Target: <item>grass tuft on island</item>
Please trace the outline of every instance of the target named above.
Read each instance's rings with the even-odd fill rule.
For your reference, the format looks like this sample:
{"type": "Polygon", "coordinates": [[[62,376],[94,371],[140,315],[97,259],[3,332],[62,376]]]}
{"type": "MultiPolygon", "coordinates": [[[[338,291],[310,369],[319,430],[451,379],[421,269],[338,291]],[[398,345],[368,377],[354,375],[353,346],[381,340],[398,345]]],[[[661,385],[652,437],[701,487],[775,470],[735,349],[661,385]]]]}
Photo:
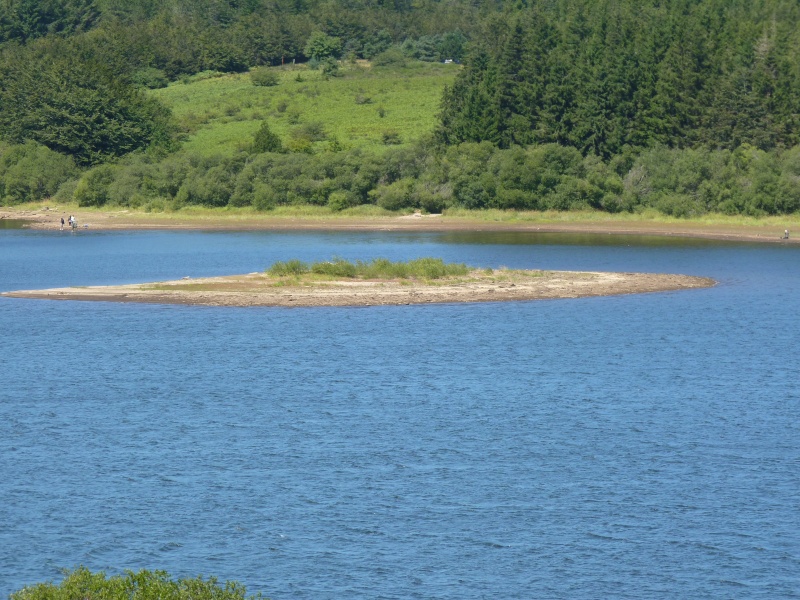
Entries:
{"type": "Polygon", "coordinates": [[[377,258],[367,262],[363,261],[350,262],[340,258],[335,258],[330,261],[318,262],[310,264],[295,259],[284,262],[275,262],[266,272],[275,277],[299,276],[311,273],[336,278],[375,280],[373,279],[408,279],[431,280],[452,277],[465,276],[472,270],[463,263],[445,263],[442,259],[426,257],[403,262],[394,262],[384,258],[377,258]]]}
{"type": "Polygon", "coordinates": [[[708,278],[669,274],[547,271],[542,270],[476,269],[459,263],[448,264],[437,258],[422,258],[400,264],[381,258],[370,261],[351,263],[342,259],[309,264],[296,260],[276,263],[264,272],[220,277],[198,278],[185,277],[179,280],[126,285],[78,287],[3,292],[0,296],[38,299],[104,301],[244,307],[265,306],[299,307],[397,305],[437,303],[493,302],[587,297],[671,291],[714,286],[715,282],[708,278]]]}

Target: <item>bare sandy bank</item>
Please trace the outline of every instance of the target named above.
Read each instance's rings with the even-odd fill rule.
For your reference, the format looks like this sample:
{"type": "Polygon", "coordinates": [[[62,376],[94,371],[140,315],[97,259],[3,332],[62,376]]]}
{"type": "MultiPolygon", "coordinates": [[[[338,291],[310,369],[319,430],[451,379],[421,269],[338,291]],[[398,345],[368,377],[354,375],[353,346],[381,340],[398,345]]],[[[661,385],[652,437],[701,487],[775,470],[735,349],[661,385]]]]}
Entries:
{"type": "Polygon", "coordinates": [[[123,210],[107,211],[84,209],[70,212],[57,207],[34,209],[7,207],[0,209],[0,219],[25,220],[30,228],[45,230],[59,230],[61,216],[66,220],[72,213],[78,218],[79,230],[185,230],[230,231],[284,230],[355,231],[506,232],[577,233],[620,235],[644,235],[697,238],[750,242],[766,242],[788,244],[800,244],[800,231],[786,239],[782,239],[786,225],[773,222],[756,225],[712,224],[691,221],[607,220],[569,220],[561,221],[549,219],[492,221],[442,215],[417,215],[373,217],[343,216],[302,217],[282,216],[268,213],[240,214],[225,213],[196,215],[179,213],[146,213],[123,210]]]}
{"type": "Polygon", "coordinates": [[[398,305],[438,303],[509,301],[568,298],[656,292],[710,287],[716,283],[711,279],[681,275],[629,273],[486,270],[477,270],[464,277],[427,281],[405,280],[312,280],[276,278],[263,273],[126,285],[18,291],[0,294],[8,297],[59,300],[76,300],[247,307],[258,306],[281,306],[285,307],[398,305]]]}

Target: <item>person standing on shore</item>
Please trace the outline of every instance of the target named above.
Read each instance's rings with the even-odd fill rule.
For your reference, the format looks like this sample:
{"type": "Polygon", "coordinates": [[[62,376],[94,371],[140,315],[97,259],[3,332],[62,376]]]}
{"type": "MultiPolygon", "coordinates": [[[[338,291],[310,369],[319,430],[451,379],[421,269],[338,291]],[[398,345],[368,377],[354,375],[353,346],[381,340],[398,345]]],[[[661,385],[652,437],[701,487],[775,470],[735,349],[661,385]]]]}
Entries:
{"type": "Polygon", "coordinates": [[[63,230],[65,222],[63,216],[62,216],[60,220],[60,230],[64,231],[63,230]]]}

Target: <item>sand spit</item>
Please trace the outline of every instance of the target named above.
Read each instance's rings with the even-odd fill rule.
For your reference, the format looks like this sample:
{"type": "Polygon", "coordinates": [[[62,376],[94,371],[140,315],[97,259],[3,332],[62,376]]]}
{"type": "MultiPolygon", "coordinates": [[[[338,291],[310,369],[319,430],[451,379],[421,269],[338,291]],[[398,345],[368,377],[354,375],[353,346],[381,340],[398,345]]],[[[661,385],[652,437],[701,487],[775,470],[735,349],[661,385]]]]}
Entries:
{"type": "Polygon", "coordinates": [[[543,271],[477,270],[464,277],[427,281],[397,280],[340,280],[276,278],[263,273],[115,286],[78,287],[6,292],[0,295],[8,297],[59,300],[103,301],[243,307],[264,306],[293,307],[399,305],[437,303],[510,301],[569,298],[657,292],[710,287],[716,283],[712,279],[682,275],[630,273],[543,271]]]}

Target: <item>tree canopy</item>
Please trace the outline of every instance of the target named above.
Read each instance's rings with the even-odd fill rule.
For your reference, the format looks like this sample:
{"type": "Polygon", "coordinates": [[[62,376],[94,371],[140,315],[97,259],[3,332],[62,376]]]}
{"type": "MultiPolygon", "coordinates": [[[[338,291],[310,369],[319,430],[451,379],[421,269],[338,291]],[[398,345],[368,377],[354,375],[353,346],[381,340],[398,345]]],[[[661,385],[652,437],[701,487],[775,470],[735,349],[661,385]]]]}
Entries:
{"type": "MultiPolygon", "coordinates": [[[[613,211],[653,208],[672,215],[695,215],[710,211],[758,215],[800,211],[800,4],[795,0],[415,0],[35,0],[0,0],[0,202],[11,203],[54,195],[86,205],[172,206],[249,206],[264,210],[283,204],[313,203],[340,210],[369,202],[391,210],[415,207],[434,212],[449,207],[545,210],[595,209],[613,211]],[[332,72],[338,57],[346,57],[342,75],[370,79],[382,71],[403,80],[420,69],[415,60],[464,62],[454,82],[444,93],[435,136],[423,139],[388,126],[380,133],[381,150],[350,148],[325,131],[328,124],[286,108],[293,93],[285,74],[269,67],[309,59],[332,72]],[[192,150],[170,155],[135,152],[154,147],[175,148],[170,112],[143,88],[160,88],[178,80],[191,84],[207,75],[248,71],[254,84],[266,86],[260,107],[227,99],[224,116],[181,114],[181,131],[190,134],[200,121],[222,127],[224,119],[255,121],[232,156],[207,156],[192,150]],[[368,58],[376,70],[369,72],[353,58],[368,58]]],[[[354,103],[362,109],[372,101],[368,92],[357,89],[354,103]]],[[[324,87],[316,83],[296,90],[311,99],[324,87]]],[[[387,112],[381,102],[376,111],[382,120],[387,112]]]]}
{"type": "Polygon", "coordinates": [[[563,0],[537,3],[510,18],[484,22],[485,34],[477,37],[463,73],[444,96],[439,137],[445,143],[489,141],[504,149],[514,144],[560,143],[607,158],[624,152],[626,148],[645,148],[660,144],[675,147],[735,148],[746,142],[764,150],[793,146],[800,141],[798,122],[800,111],[800,72],[797,59],[800,41],[800,5],[790,0],[669,0],[563,0]]]}
{"type": "Polygon", "coordinates": [[[96,23],[100,15],[94,0],[0,0],[0,43],[7,41],[24,42],[50,34],[69,34],[88,30],[96,23]]]}
{"type": "Polygon", "coordinates": [[[7,50],[0,60],[0,137],[11,142],[35,141],[53,150],[72,156],[79,165],[90,165],[152,145],[167,144],[170,138],[170,113],[163,105],[134,87],[116,73],[107,62],[98,58],[91,48],[74,40],[68,41],[56,38],[48,38],[31,45],[7,50]]]}

